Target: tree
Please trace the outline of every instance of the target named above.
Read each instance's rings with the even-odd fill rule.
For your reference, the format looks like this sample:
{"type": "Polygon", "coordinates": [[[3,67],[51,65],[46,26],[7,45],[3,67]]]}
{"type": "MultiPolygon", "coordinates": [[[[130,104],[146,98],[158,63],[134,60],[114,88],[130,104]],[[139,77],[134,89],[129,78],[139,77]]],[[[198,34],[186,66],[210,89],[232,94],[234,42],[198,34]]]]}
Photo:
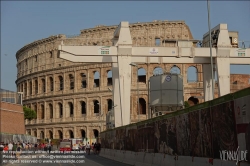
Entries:
{"type": "Polygon", "coordinates": [[[37,116],[36,112],[33,110],[25,106],[23,106],[24,116],[25,119],[31,120],[36,118],[37,116]]]}
{"type": "Polygon", "coordinates": [[[190,106],[187,100],[186,102],[185,100],[184,105],[185,109],[186,108],[190,106]]]}

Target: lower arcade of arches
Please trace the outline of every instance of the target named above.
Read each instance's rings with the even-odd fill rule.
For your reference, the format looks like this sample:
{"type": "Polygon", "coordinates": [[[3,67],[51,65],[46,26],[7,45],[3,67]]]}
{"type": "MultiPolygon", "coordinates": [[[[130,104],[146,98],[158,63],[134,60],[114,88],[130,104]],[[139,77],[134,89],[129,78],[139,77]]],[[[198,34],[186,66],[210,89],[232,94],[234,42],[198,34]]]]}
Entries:
{"type": "Polygon", "coordinates": [[[61,127],[56,127],[40,128],[36,128],[26,129],[26,134],[31,135],[38,138],[39,139],[73,139],[71,138],[81,139],[85,142],[94,142],[98,141],[99,135],[101,130],[102,132],[103,128],[104,127],[99,124],[91,124],[93,125],[86,126],[82,126],[56,125],[61,127]]]}

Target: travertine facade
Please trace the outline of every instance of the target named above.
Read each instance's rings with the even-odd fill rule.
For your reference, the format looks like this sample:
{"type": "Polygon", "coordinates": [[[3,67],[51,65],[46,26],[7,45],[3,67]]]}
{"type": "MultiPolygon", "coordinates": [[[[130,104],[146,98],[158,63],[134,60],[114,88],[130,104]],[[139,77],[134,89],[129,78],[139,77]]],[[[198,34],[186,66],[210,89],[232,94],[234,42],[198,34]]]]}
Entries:
{"type": "MultiPolygon", "coordinates": [[[[24,92],[24,104],[31,107],[37,111],[37,120],[26,121],[26,132],[39,138],[84,138],[93,139],[98,136],[100,131],[104,130],[106,125],[105,116],[108,110],[112,109],[112,92],[108,89],[112,90],[111,63],[74,63],[58,58],[57,53],[57,49],[62,40],[65,45],[90,45],[113,46],[112,36],[117,26],[103,26],[101,25],[94,28],[82,30],[80,35],[76,36],[72,36],[58,35],[36,41],[25,46],[16,53],[18,73],[16,82],[18,91],[24,92]]],[[[203,96],[202,73],[202,68],[200,64],[195,65],[191,64],[151,64],[139,64],[139,89],[140,119],[145,119],[148,111],[148,80],[153,74],[158,73],[159,67],[164,72],[179,72],[183,75],[184,81],[184,100],[193,95],[198,96],[203,96]],[[196,76],[196,80],[189,82],[187,76],[187,72],[190,67],[194,67],[197,71],[196,76]]],[[[196,42],[193,38],[188,26],[182,21],[156,21],[147,23],[136,23],[130,25],[131,34],[133,42],[133,46],[154,46],[171,47],[176,46],[176,40],[193,40],[195,46],[196,42]]],[[[137,69],[132,67],[131,104],[131,121],[135,122],[137,118],[137,69]]]]}

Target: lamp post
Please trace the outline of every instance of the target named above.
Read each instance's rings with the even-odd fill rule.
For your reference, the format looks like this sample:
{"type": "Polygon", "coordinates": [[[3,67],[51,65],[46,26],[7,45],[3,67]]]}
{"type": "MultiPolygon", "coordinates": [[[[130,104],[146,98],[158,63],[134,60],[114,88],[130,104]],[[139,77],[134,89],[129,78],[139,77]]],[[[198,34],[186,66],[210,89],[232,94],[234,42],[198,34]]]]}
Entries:
{"type": "Polygon", "coordinates": [[[23,96],[23,92],[17,92],[20,96],[20,104],[22,105],[23,96]]]}
{"type": "Polygon", "coordinates": [[[133,63],[130,63],[131,66],[137,67],[137,100],[138,98],[137,103],[138,115],[138,123],[140,121],[140,117],[139,116],[140,116],[139,107],[139,84],[138,75],[139,77],[138,73],[138,69],[139,69],[137,64],[133,63]]]}
{"type": "Polygon", "coordinates": [[[209,36],[210,53],[210,57],[211,69],[212,85],[212,96],[211,100],[215,99],[214,98],[214,80],[213,69],[214,71],[213,67],[213,63],[212,50],[211,34],[210,18],[210,5],[209,0],[207,0],[207,4],[208,20],[209,36]]]}

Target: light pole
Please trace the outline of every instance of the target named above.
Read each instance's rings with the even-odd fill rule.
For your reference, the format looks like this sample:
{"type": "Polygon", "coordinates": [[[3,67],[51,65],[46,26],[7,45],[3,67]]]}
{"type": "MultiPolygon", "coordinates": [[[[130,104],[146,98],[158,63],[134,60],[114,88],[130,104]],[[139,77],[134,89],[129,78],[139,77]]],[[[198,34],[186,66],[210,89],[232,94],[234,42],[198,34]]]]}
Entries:
{"type": "Polygon", "coordinates": [[[138,98],[137,103],[138,115],[138,123],[140,121],[140,117],[139,116],[140,116],[139,107],[139,82],[138,78],[139,74],[138,76],[138,71],[139,69],[137,64],[135,63],[130,63],[131,66],[137,67],[137,100],[138,98]]]}
{"type": "Polygon", "coordinates": [[[207,0],[207,5],[208,19],[209,36],[210,53],[211,69],[212,84],[212,98],[211,100],[215,99],[214,98],[214,80],[213,69],[214,71],[213,67],[213,63],[212,50],[211,34],[210,17],[210,5],[209,0],[207,0]]]}
{"type": "Polygon", "coordinates": [[[17,92],[20,96],[20,104],[22,105],[23,96],[23,92],[17,92]]]}

